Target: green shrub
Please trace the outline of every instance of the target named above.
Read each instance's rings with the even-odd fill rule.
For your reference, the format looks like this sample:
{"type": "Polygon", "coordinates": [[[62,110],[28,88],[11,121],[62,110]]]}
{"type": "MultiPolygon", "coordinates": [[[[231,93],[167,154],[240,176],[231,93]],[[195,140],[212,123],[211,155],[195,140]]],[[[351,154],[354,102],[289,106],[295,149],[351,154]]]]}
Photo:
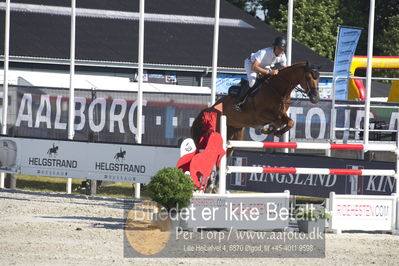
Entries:
{"type": "Polygon", "coordinates": [[[173,168],[164,168],[158,171],[156,175],[152,177],[150,182],[147,188],[148,193],[152,200],[160,204],[165,207],[168,211],[172,208],[178,208],[180,209],[188,206],[190,202],[194,188],[194,184],[189,176],[185,175],[181,169],[173,168]]]}
{"type": "Polygon", "coordinates": [[[325,219],[327,219],[331,217],[331,213],[324,208],[312,208],[308,209],[306,208],[304,209],[300,209],[297,213],[297,217],[304,220],[325,219]]]}

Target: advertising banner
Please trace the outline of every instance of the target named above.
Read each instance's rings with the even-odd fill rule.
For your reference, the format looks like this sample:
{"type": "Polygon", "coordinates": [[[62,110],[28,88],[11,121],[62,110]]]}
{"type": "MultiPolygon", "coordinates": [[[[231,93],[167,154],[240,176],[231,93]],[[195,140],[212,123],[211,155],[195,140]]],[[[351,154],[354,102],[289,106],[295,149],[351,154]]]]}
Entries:
{"type": "MultiPolygon", "coordinates": [[[[135,135],[137,131],[137,103],[136,98],[138,93],[132,92],[102,91],[75,90],[75,140],[123,143],[131,144],[135,142],[135,135]]],[[[9,130],[9,135],[25,137],[63,139],[67,141],[68,103],[69,99],[68,90],[60,89],[10,87],[9,130]]],[[[145,93],[143,103],[143,134],[142,143],[149,145],[162,145],[177,146],[181,140],[190,136],[190,125],[200,111],[208,106],[209,95],[195,94],[145,93]]]]}
{"type": "MultiPolygon", "coordinates": [[[[155,83],[162,84],[177,84],[177,78],[176,73],[165,74],[157,73],[159,74],[152,73],[148,73],[148,71],[144,70],[143,73],[143,82],[155,83]]],[[[137,76],[138,78],[138,73],[136,72],[134,76],[134,81],[137,82],[138,82],[137,76]]]]}
{"type": "Polygon", "coordinates": [[[216,93],[219,94],[224,94],[224,95],[228,94],[228,89],[232,86],[239,84],[242,78],[247,79],[246,75],[232,74],[219,74],[217,75],[216,88],[216,93]]]}
{"type": "MultiPolygon", "coordinates": [[[[358,28],[344,26],[340,26],[338,31],[337,40],[337,44],[335,53],[334,66],[333,77],[334,79],[339,76],[343,76],[345,77],[349,76],[349,70],[354,54],[356,50],[357,45],[362,29],[358,28]]],[[[336,96],[335,94],[336,99],[341,100],[347,100],[348,90],[347,86],[348,84],[348,79],[338,79],[335,86],[336,96]]]]}
{"type": "MultiPolygon", "coordinates": [[[[75,90],[75,140],[119,143],[134,144],[137,131],[137,105],[135,92],[75,90]]],[[[69,99],[68,90],[60,89],[9,86],[10,103],[8,115],[8,135],[19,137],[47,138],[63,140],[67,140],[68,103],[69,99]]],[[[205,94],[171,93],[144,93],[143,108],[143,130],[142,143],[146,145],[180,146],[181,141],[190,137],[192,123],[202,109],[208,107],[210,96],[205,94]]],[[[296,122],[290,132],[291,139],[330,139],[330,133],[331,101],[323,100],[316,104],[311,104],[308,99],[293,99],[289,112],[290,117],[296,122]]],[[[361,130],[365,114],[362,106],[358,107],[342,107],[336,108],[336,127],[359,129],[359,131],[344,132],[340,131],[335,131],[335,139],[362,140],[361,130]]],[[[399,119],[399,113],[394,103],[373,103],[370,114],[370,126],[379,129],[396,130],[399,119]],[[385,108],[375,108],[377,104],[385,108]]],[[[246,128],[245,133],[245,140],[270,141],[275,141],[279,138],[261,134],[257,134],[253,128],[246,128]]],[[[370,140],[393,141],[396,134],[392,132],[376,132],[370,131],[370,140]]],[[[360,102],[349,102],[354,106],[360,102]]],[[[336,103],[348,103],[348,101],[339,101],[336,103]]]]}
{"type": "Polygon", "coordinates": [[[53,140],[35,139],[0,137],[0,142],[0,171],[17,174],[73,178],[92,179],[118,182],[149,183],[151,178],[161,169],[165,167],[174,167],[179,157],[179,149],[175,148],[148,146],[141,145],[111,144],[53,140]]]}
{"type": "Polygon", "coordinates": [[[395,229],[395,215],[396,217],[395,201],[398,199],[394,196],[363,196],[341,195],[336,195],[335,193],[331,193],[330,198],[330,207],[332,211],[332,216],[330,224],[330,228],[336,230],[370,230],[374,231],[379,230],[385,230],[389,231],[395,229]]]}

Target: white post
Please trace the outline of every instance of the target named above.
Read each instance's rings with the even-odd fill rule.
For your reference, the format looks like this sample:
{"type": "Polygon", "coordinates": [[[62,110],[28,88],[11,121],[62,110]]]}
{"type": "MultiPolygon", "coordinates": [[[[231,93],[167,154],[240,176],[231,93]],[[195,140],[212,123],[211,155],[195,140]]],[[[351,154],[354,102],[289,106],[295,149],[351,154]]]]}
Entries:
{"type": "Polygon", "coordinates": [[[9,44],[10,18],[10,0],[7,0],[6,3],[5,25],[5,30],[4,51],[4,66],[3,91],[2,122],[1,133],[4,135],[8,134],[7,133],[7,125],[8,103],[8,80],[9,58],[9,44]]]}
{"type": "MultiPolygon", "coordinates": [[[[330,143],[333,143],[335,139],[335,135],[336,117],[336,106],[335,108],[336,101],[335,96],[336,98],[336,83],[337,79],[333,76],[331,101],[331,105],[330,124],[330,143]]],[[[329,157],[331,157],[331,150],[326,150],[325,155],[329,157]]]]}
{"type": "Polygon", "coordinates": [[[5,187],[5,173],[3,172],[1,173],[0,174],[0,189],[4,189],[5,187]]]}
{"type": "MultiPolygon", "coordinates": [[[[75,105],[74,74],[75,76],[75,40],[76,18],[76,0],[71,0],[71,28],[70,51],[70,80],[69,101],[68,124],[68,139],[73,141],[74,135],[75,105]]],[[[71,194],[72,190],[72,177],[67,179],[66,189],[68,194],[71,194]]]]}
{"type": "Polygon", "coordinates": [[[293,4],[294,0],[289,0],[288,3],[288,16],[287,35],[287,58],[287,64],[288,66],[291,65],[292,61],[292,33],[293,15],[293,4]]]}
{"type": "MultiPolygon", "coordinates": [[[[5,26],[4,49],[4,63],[3,76],[4,74],[3,83],[3,96],[2,117],[2,121],[1,134],[6,135],[7,133],[7,125],[8,103],[8,79],[9,57],[9,49],[10,15],[10,0],[6,0],[5,21],[5,26]]],[[[0,176],[0,187],[2,190],[5,186],[4,181],[5,183],[5,173],[1,173],[0,176]]]]}
{"type": "Polygon", "coordinates": [[[216,88],[217,72],[218,52],[219,32],[219,24],[220,4],[220,0],[215,0],[215,23],[214,28],[213,49],[212,70],[212,79],[211,98],[211,102],[212,106],[215,102],[216,98],[216,88]]]}
{"type": "MultiPolygon", "coordinates": [[[[332,215],[333,213],[333,208],[334,204],[335,192],[330,192],[329,197],[329,201],[328,210],[332,215]]],[[[333,226],[333,220],[334,222],[333,218],[330,218],[329,223],[329,229],[332,230],[333,226]]]]}
{"type": "Polygon", "coordinates": [[[365,108],[364,127],[363,136],[364,144],[368,144],[369,140],[369,124],[370,114],[371,88],[372,68],[373,46],[374,25],[375,5],[375,0],[370,0],[369,24],[368,27],[368,39],[367,56],[367,60],[366,83],[366,93],[365,108]]]}
{"type": "MultiPolygon", "coordinates": [[[[225,155],[221,158],[219,168],[219,194],[226,194],[226,166],[227,168],[226,161],[226,155],[225,155]]],[[[220,133],[223,140],[223,149],[226,150],[227,144],[226,146],[227,140],[227,133],[226,116],[222,115],[220,119],[220,133]]]]}
{"type": "MultiPolygon", "coordinates": [[[[336,90],[336,82],[337,80],[335,76],[333,74],[332,81],[332,86],[331,105],[330,124],[330,143],[333,143],[335,140],[335,136],[336,116],[336,90]]],[[[338,25],[338,34],[336,40],[335,52],[337,53],[339,37],[340,28],[338,25]]],[[[326,156],[331,157],[331,151],[326,151],[326,156]]]]}
{"type": "MultiPolygon", "coordinates": [[[[292,33],[293,13],[293,1],[295,0],[289,0],[288,3],[288,15],[287,34],[287,49],[286,53],[287,57],[287,66],[291,65],[292,61],[292,33]]],[[[290,140],[290,131],[287,131],[283,136],[283,142],[289,142],[290,140]]],[[[286,153],[290,152],[288,148],[285,148],[282,150],[286,153]]],[[[287,111],[288,115],[289,113],[289,108],[287,111]]]]}
{"type": "MultiPolygon", "coordinates": [[[[399,200],[399,123],[397,126],[396,143],[396,149],[395,153],[396,157],[396,174],[395,178],[396,184],[396,190],[395,192],[398,198],[398,202],[399,200]]],[[[398,231],[399,229],[399,221],[397,221],[398,223],[398,231]]],[[[399,210],[398,211],[398,216],[399,214],[399,210]]],[[[399,206],[397,207],[399,208],[399,206]]]]}
{"type": "MultiPolygon", "coordinates": [[[[143,75],[144,53],[144,20],[145,0],[140,0],[140,5],[139,9],[140,13],[139,18],[139,34],[138,57],[138,80],[137,103],[137,126],[136,143],[141,144],[142,142],[142,131],[143,133],[142,124],[142,109],[143,95],[142,91],[143,85],[143,75]]],[[[135,183],[135,198],[138,199],[140,198],[140,187],[141,187],[140,183],[135,183]]]]}
{"type": "Polygon", "coordinates": [[[396,235],[399,235],[399,123],[397,127],[396,138],[396,149],[395,153],[396,161],[396,168],[395,166],[396,173],[394,177],[395,185],[395,193],[392,194],[396,196],[395,202],[396,206],[396,220],[395,229],[392,233],[396,235]]]}

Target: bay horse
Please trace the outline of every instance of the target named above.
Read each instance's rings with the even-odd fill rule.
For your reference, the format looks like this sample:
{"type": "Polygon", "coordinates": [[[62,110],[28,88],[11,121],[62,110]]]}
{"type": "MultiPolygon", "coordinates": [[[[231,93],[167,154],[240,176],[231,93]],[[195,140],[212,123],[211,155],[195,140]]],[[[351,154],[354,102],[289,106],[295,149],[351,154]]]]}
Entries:
{"type": "MultiPolygon", "coordinates": [[[[258,89],[252,97],[248,97],[242,108],[242,112],[237,112],[232,106],[238,102],[238,99],[229,96],[225,96],[220,99],[212,106],[201,111],[193,123],[191,129],[191,136],[197,146],[202,136],[207,133],[204,129],[202,123],[203,112],[217,112],[219,117],[224,114],[227,119],[227,140],[242,140],[244,136],[244,128],[251,127],[256,129],[257,133],[267,134],[280,137],[294,126],[294,121],[287,115],[287,111],[291,103],[291,92],[300,85],[303,91],[309,98],[312,103],[316,104],[320,101],[318,84],[320,77],[318,70],[320,68],[307,62],[300,62],[282,69],[275,75],[263,80],[258,89]],[[222,111],[216,110],[215,106],[222,103],[222,111]]],[[[218,125],[217,130],[221,130],[218,125]]],[[[232,151],[228,151],[229,156],[232,151]]]]}

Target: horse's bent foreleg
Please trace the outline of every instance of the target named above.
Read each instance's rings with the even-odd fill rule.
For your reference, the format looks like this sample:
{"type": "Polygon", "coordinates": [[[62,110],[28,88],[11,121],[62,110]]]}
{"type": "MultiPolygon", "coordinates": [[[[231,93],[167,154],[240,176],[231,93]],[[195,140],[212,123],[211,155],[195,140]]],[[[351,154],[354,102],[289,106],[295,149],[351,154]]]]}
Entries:
{"type": "Polygon", "coordinates": [[[259,134],[264,134],[273,135],[277,128],[274,122],[273,122],[266,124],[262,127],[255,130],[256,133],[259,134]]]}
{"type": "Polygon", "coordinates": [[[286,122],[284,127],[280,128],[280,129],[275,131],[274,135],[277,137],[281,137],[282,135],[288,131],[293,127],[295,123],[292,119],[287,116],[285,118],[286,122]]]}
{"type": "Polygon", "coordinates": [[[280,137],[294,126],[294,121],[285,114],[284,114],[282,118],[267,124],[261,128],[259,129],[260,133],[266,134],[278,137],[280,137]]]}

